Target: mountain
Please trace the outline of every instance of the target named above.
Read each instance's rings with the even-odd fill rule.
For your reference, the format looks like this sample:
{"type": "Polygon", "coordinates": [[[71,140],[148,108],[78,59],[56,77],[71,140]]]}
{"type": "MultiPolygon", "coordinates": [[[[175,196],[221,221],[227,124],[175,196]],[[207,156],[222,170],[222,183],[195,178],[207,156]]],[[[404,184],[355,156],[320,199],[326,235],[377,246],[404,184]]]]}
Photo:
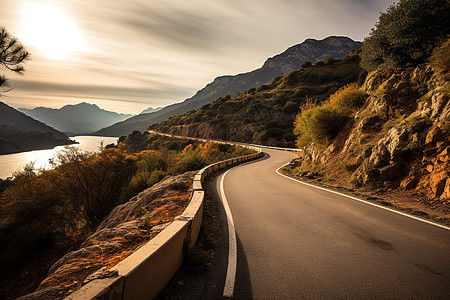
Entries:
{"type": "Polygon", "coordinates": [[[68,139],[67,135],[53,128],[22,113],[2,102],[0,102],[0,125],[3,125],[7,127],[29,131],[40,132],[47,132],[52,133],[55,138],[63,139],[67,140],[68,139]]]}
{"type": "Polygon", "coordinates": [[[32,109],[21,108],[18,110],[61,131],[76,135],[85,134],[96,131],[103,127],[108,126],[133,116],[129,114],[121,114],[101,109],[96,105],[83,102],[75,105],[67,105],[59,109],[55,109],[43,107],[39,107],[32,109]]]}
{"type": "Polygon", "coordinates": [[[253,71],[233,76],[222,76],[217,78],[211,83],[204,88],[200,90],[192,97],[187,99],[183,102],[170,105],[165,107],[159,111],[146,114],[141,114],[100,130],[93,135],[116,136],[126,135],[135,130],[143,131],[150,125],[161,122],[173,116],[182,114],[191,110],[199,108],[206,104],[210,103],[220,97],[231,95],[244,91],[252,87],[258,86],[272,81],[276,77],[286,74],[299,68],[301,64],[307,61],[314,62],[332,56],[337,59],[344,58],[352,49],[358,49],[362,46],[362,42],[356,42],[347,37],[342,37],[332,36],[322,40],[308,39],[302,43],[291,47],[282,53],[267,60],[262,67],[253,71]]]}
{"type": "Polygon", "coordinates": [[[156,112],[162,109],[164,107],[158,107],[156,108],[150,107],[146,109],[141,112],[140,114],[144,114],[149,113],[156,112]]]}
{"type": "Polygon", "coordinates": [[[50,149],[56,146],[73,143],[73,141],[68,140],[68,136],[63,133],[18,111],[2,102],[0,102],[0,154],[4,154],[43,149],[50,149]]]}
{"type": "Polygon", "coordinates": [[[226,140],[285,147],[295,147],[296,137],[293,132],[295,116],[299,113],[301,105],[306,103],[312,99],[316,102],[324,101],[332,94],[347,84],[357,81],[362,70],[359,65],[359,51],[353,51],[341,61],[328,58],[321,60],[310,66],[304,65],[299,69],[281,77],[277,77],[272,83],[248,90],[232,97],[228,96],[221,98],[196,110],[192,110],[182,115],[172,117],[160,124],[155,124],[149,127],[156,131],[185,136],[226,140]]]}

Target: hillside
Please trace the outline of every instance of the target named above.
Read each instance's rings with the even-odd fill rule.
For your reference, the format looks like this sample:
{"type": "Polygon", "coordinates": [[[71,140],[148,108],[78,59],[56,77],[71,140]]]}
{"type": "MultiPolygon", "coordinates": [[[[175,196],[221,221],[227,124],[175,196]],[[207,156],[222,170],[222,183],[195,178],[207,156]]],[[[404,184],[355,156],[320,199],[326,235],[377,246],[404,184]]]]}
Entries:
{"type": "Polygon", "coordinates": [[[330,58],[320,61],[313,65],[307,65],[282,77],[278,77],[270,84],[250,89],[233,97],[228,96],[217,100],[210,104],[206,104],[200,109],[191,111],[183,115],[173,117],[159,124],[154,125],[149,128],[157,131],[180,135],[236,141],[286,147],[294,147],[296,138],[293,132],[293,125],[295,117],[299,111],[299,107],[310,99],[317,101],[322,101],[335,92],[342,86],[357,80],[362,70],[359,66],[359,55],[355,52],[341,60],[335,60],[330,58]]]}
{"type": "MultiPolygon", "coordinates": [[[[411,67],[387,70],[379,69],[370,73],[359,90],[366,94],[365,101],[362,107],[348,111],[348,118],[340,124],[333,137],[314,140],[306,144],[302,160],[294,161],[285,171],[306,180],[313,178],[329,186],[343,187],[352,192],[369,193],[372,200],[445,223],[450,224],[450,83],[449,68],[426,63],[411,67]]],[[[341,93],[341,101],[346,98],[351,93],[341,93]]],[[[447,53],[450,48],[447,42],[447,53]]]]}
{"type": "Polygon", "coordinates": [[[132,116],[129,114],[121,114],[101,109],[96,105],[83,102],[75,105],[67,105],[59,109],[54,109],[43,107],[39,107],[32,109],[21,108],[18,110],[61,131],[69,133],[72,135],[78,135],[90,133],[98,130],[102,128],[124,120],[132,116]]]}
{"type": "Polygon", "coordinates": [[[30,131],[12,128],[4,125],[0,125],[0,155],[4,154],[8,154],[34,150],[50,149],[59,146],[67,144],[72,144],[73,142],[69,140],[65,139],[60,139],[56,138],[50,133],[46,132],[42,132],[30,131]]]}
{"type": "Polygon", "coordinates": [[[271,82],[274,78],[288,73],[299,68],[304,61],[316,62],[329,56],[336,58],[342,58],[348,54],[352,49],[358,49],[362,46],[362,42],[356,42],[346,37],[337,37],[333,36],[320,40],[308,39],[303,42],[288,49],[282,53],[268,59],[261,68],[245,73],[232,76],[222,76],[217,78],[211,83],[204,88],[200,90],[192,97],[180,103],[176,103],[165,107],[159,111],[148,114],[141,114],[100,130],[94,133],[95,135],[110,136],[119,136],[126,135],[135,130],[143,131],[149,126],[166,120],[170,117],[182,114],[191,110],[199,108],[206,104],[210,103],[219,98],[228,95],[232,95],[263,84],[271,82]]]}
{"type": "Polygon", "coordinates": [[[59,139],[68,139],[67,135],[59,131],[20,112],[0,101],[0,125],[4,125],[11,128],[20,129],[28,131],[43,132],[48,132],[53,134],[53,136],[59,139]]]}

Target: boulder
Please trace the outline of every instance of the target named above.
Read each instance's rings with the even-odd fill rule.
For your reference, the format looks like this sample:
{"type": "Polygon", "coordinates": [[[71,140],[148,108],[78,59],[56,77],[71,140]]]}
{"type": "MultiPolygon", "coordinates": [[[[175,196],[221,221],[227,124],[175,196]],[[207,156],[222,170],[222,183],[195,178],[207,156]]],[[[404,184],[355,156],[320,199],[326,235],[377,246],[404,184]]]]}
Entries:
{"type": "Polygon", "coordinates": [[[375,184],[380,178],[380,173],[378,169],[370,167],[369,166],[368,160],[366,160],[360,165],[352,175],[351,179],[351,183],[357,186],[361,186],[369,184],[375,184]]]}
{"type": "Polygon", "coordinates": [[[413,175],[414,176],[409,176],[400,183],[400,187],[405,190],[409,190],[414,189],[417,185],[419,181],[419,179],[418,177],[413,175]]]}
{"type": "Polygon", "coordinates": [[[437,155],[437,162],[441,164],[445,163],[449,163],[450,161],[450,146],[448,146],[437,155]]]}
{"type": "Polygon", "coordinates": [[[449,175],[448,171],[440,171],[442,172],[434,173],[430,174],[429,182],[431,190],[432,196],[433,197],[440,197],[443,193],[446,186],[446,182],[448,181],[449,175]]]}
{"type": "Polygon", "coordinates": [[[390,155],[392,160],[407,144],[409,134],[405,126],[401,125],[400,126],[396,126],[390,129],[388,132],[386,137],[382,139],[381,143],[385,144],[386,148],[390,155]]]}
{"type": "Polygon", "coordinates": [[[404,165],[400,163],[396,162],[391,162],[390,164],[386,166],[379,169],[380,177],[380,179],[385,181],[388,180],[394,180],[398,179],[403,176],[404,172],[404,165]]]}
{"type": "Polygon", "coordinates": [[[366,131],[373,130],[377,129],[379,124],[378,123],[380,122],[381,118],[379,115],[373,115],[375,116],[364,117],[359,123],[356,129],[362,132],[366,131]]]}
{"type": "Polygon", "coordinates": [[[444,109],[444,108],[448,103],[448,96],[444,93],[439,92],[434,94],[433,95],[431,99],[431,116],[430,116],[432,120],[440,118],[444,109]]]}
{"type": "Polygon", "coordinates": [[[372,150],[371,154],[369,158],[369,165],[373,167],[378,168],[382,167],[386,165],[391,161],[395,161],[398,160],[398,156],[403,152],[405,147],[408,145],[408,141],[409,133],[405,125],[399,125],[390,129],[386,135],[386,136],[379,140],[379,141],[372,150]]]}
{"type": "Polygon", "coordinates": [[[443,140],[444,136],[440,128],[436,126],[432,126],[429,130],[426,137],[425,142],[426,145],[435,144],[438,142],[443,140]]]}
{"type": "Polygon", "coordinates": [[[440,197],[442,199],[450,199],[450,179],[447,179],[445,184],[444,189],[440,197]]]}

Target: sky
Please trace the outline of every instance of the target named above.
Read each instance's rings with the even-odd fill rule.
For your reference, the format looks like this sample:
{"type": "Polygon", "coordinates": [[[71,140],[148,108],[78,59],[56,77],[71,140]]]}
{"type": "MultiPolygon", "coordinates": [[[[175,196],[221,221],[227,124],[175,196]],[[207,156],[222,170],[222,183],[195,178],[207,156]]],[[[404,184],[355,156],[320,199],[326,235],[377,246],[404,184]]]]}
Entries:
{"type": "Polygon", "coordinates": [[[124,113],[136,114],[149,107],[165,106],[189,98],[218,76],[244,73],[261,67],[265,60],[308,38],[322,39],[331,35],[346,36],[362,42],[378,19],[380,12],[384,12],[394,0],[173,0],[0,0],[1,6],[0,26],[5,26],[9,33],[18,38],[31,54],[31,59],[25,63],[26,72],[22,77],[0,67],[0,73],[10,79],[11,92],[1,94],[0,100],[14,107],[32,108],[41,106],[55,108],[82,102],[93,103],[104,109],[124,113]]]}

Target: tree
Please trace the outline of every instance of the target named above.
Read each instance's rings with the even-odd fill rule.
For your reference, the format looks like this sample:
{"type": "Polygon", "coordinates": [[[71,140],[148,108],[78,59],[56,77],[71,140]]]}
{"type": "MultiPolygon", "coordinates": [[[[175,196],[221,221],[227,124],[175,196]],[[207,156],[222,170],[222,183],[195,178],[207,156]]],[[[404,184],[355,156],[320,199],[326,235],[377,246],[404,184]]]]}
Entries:
{"type": "Polygon", "coordinates": [[[381,14],[378,22],[364,41],[361,56],[361,66],[366,70],[371,71],[375,69],[380,65],[384,65],[388,67],[405,67],[409,65],[415,65],[425,62],[430,56],[434,48],[443,43],[447,38],[450,33],[450,0],[400,0],[399,2],[388,7],[387,11],[381,14]]]}
{"type": "MultiPolygon", "coordinates": [[[[22,74],[25,70],[23,64],[30,57],[29,53],[21,43],[14,37],[10,35],[4,27],[0,27],[0,64],[4,66],[5,68],[18,74],[22,74]]],[[[0,89],[5,87],[8,85],[8,81],[6,77],[0,74],[0,89]]]]}

